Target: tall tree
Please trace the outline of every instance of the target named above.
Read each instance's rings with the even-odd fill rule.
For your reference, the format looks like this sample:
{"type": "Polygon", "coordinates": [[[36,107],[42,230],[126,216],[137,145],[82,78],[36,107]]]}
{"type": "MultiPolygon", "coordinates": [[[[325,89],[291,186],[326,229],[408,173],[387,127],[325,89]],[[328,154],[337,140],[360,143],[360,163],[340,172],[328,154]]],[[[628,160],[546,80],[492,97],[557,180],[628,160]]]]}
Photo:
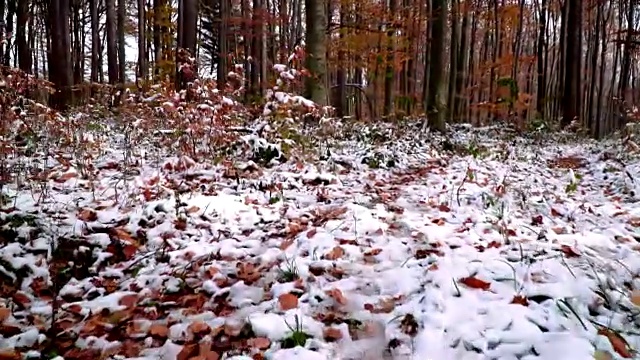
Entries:
{"type": "Polygon", "coordinates": [[[432,0],[432,6],[433,12],[431,24],[431,34],[432,41],[430,47],[430,53],[429,90],[426,107],[428,112],[428,123],[431,128],[441,132],[445,132],[446,94],[443,80],[445,71],[444,65],[447,16],[447,5],[446,0],[432,0]]]}
{"type": "Polygon", "coordinates": [[[563,115],[561,124],[566,127],[573,121],[579,118],[582,104],[581,99],[581,93],[582,89],[581,84],[582,42],[582,0],[568,0],[564,3],[567,8],[566,16],[567,24],[565,28],[566,46],[566,53],[564,67],[563,115]]]}
{"type": "Polygon", "coordinates": [[[48,63],[49,67],[49,80],[55,84],[55,91],[50,98],[50,106],[56,110],[65,111],[71,103],[71,94],[72,78],[70,52],[70,5],[69,0],[50,0],[48,4],[48,25],[51,30],[50,34],[55,41],[50,41],[50,46],[48,63]]]}
{"type": "Polygon", "coordinates": [[[327,17],[327,6],[325,0],[305,0],[306,12],[306,50],[307,54],[306,61],[306,67],[310,74],[306,77],[305,91],[308,98],[321,105],[327,105],[327,86],[326,82],[327,70],[326,56],[327,50],[326,39],[327,17]]]}
{"type": "Polygon", "coordinates": [[[107,56],[107,64],[109,83],[113,85],[118,83],[118,79],[119,69],[117,55],[118,57],[117,36],[117,21],[115,0],[105,0],[106,4],[106,24],[107,56]]]}

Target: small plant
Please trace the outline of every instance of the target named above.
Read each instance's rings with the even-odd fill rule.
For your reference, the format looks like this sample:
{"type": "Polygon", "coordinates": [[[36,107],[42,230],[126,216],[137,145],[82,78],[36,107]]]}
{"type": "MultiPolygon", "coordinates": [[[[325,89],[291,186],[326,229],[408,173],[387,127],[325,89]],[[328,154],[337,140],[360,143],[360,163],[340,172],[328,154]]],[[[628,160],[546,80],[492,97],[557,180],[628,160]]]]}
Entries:
{"type": "Polygon", "coordinates": [[[295,328],[291,327],[285,320],[287,327],[291,330],[291,334],[287,337],[281,341],[281,347],[285,349],[298,347],[299,346],[303,347],[311,336],[302,330],[302,324],[298,316],[296,314],[295,319],[295,328]]]}
{"type": "Polygon", "coordinates": [[[292,282],[299,279],[299,272],[296,264],[294,260],[285,260],[285,269],[280,268],[279,271],[280,273],[279,278],[279,282],[292,282]]]}

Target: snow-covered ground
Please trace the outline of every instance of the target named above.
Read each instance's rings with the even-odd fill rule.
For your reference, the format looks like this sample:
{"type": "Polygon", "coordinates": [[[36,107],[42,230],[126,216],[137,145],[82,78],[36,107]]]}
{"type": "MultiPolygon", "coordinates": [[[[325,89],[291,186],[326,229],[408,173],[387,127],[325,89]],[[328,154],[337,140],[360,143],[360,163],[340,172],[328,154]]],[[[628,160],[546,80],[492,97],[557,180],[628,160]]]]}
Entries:
{"type": "Polygon", "coordinates": [[[474,359],[567,360],[633,358],[640,347],[640,249],[639,162],[606,155],[605,147],[591,144],[534,145],[518,141],[516,145],[478,134],[478,143],[488,146],[469,151],[472,155],[448,155],[415,145],[408,152],[395,154],[399,161],[390,169],[363,166],[358,150],[350,146],[333,151],[333,159],[312,164],[287,163],[268,169],[251,166],[236,178],[225,165],[196,164],[185,158],[163,158],[159,164],[140,160],[135,173],[124,174],[124,153],[115,145],[95,162],[100,175],[95,189],[62,164],[50,174],[48,194],[5,189],[13,205],[2,214],[4,230],[0,235],[0,353],[85,359],[118,354],[119,358],[158,359],[272,359],[277,360],[418,359],[423,360],[474,359]]]}

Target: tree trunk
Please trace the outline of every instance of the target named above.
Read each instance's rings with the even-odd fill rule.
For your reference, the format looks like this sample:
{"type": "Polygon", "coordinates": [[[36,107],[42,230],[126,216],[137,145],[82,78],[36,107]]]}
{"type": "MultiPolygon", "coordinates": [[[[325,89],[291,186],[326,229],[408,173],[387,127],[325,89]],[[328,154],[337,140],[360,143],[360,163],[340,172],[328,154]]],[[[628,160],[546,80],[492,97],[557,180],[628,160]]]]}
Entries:
{"type": "Polygon", "coordinates": [[[327,50],[326,41],[327,14],[326,13],[327,6],[324,0],[305,0],[306,10],[306,38],[307,50],[306,67],[310,73],[306,79],[305,90],[306,96],[313,101],[322,106],[327,104],[326,76],[327,72],[326,55],[327,50]]]}
{"type": "Polygon", "coordinates": [[[30,16],[29,13],[29,0],[21,0],[18,2],[17,13],[17,30],[16,39],[18,55],[19,68],[26,73],[32,73],[32,62],[31,51],[28,45],[27,38],[27,24],[30,16]]]}
{"type": "Polygon", "coordinates": [[[48,12],[49,26],[51,30],[50,37],[56,41],[51,41],[48,64],[49,66],[49,80],[55,84],[55,92],[50,97],[50,106],[59,111],[66,111],[71,101],[71,89],[72,83],[70,53],[70,29],[69,24],[70,18],[69,13],[70,7],[69,0],[50,0],[48,7],[48,12]]]}
{"type": "Polygon", "coordinates": [[[141,85],[146,83],[147,77],[147,60],[148,62],[146,47],[147,43],[146,30],[146,4],[145,0],[138,0],[138,52],[137,75],[138,79],[143,83],[141,85]]]}
{"type": "Polygon", "coordinates": [[[563,114],[561,125],[564,127],[568,125],[574,120],[579,120],[581,108],[581,79],[582,31],[582,0],[567,0],[566,4],[568,7],[567,15],[566,38],[566,53],[564,67],[564,71],[563,114]]]}
{"type": "Polygon", "coordinates": [[[446,94],[443,81],[444,75],[444,64],[446,32],[447,16],[447,7],[446,0],[433,0],[432,5],[433,12],[432,19],[432,39],[430,51],[430,59],[431,61],[429,75],[429,94],[426,107],[429,115],[428,120],[429,126],[435,130],[442,132],[446,130],[445,122],[446,102],[446,94]]]}
{"type": "Polygon", "coordinates": [[[107,54],[107,66],[108,70],[109,84],[113,85],[118,83],[118,76],[119,72],[117,55],[118,57],[117,44],[116,17],[115,0],[106,0],[106,10],[107,54]]]}

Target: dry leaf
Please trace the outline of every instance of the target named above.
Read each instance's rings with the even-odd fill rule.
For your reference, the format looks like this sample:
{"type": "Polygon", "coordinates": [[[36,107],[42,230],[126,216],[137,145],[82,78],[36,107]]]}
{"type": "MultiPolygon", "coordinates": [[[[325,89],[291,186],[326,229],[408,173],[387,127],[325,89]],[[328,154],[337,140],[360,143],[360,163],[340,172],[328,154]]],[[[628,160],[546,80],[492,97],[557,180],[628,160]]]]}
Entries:
{"type": "Polygon", "coordinates": [[[298,299],[294,294],[288,293],[284,293],[286,294],[281,294],[278,298],[278,300],[280,307],[283,311],[286,311],[297,307],[298,305],[298,299]]]}
{"type": "Polygon", "coordinates": [[[526,307],[530,305],[529,304],[528,301],[526,297],[519,295],[517,295],[512,299],[511,304],[517,304],[522,305],[526,307]]]}
{"type": "Polygon", "coordinates": [[[194,334],[204,334],[208,333],[211,329],[209,325],[202,321],[195,321],[188,326],[188,329],[194,334]]]}
{"type": "Polygon", "coordinates": [[[129,294],[122,296],[119,300],[119,305],[125,306],[126,308],[130,308],[135,306],[137,303],[138,299],[138,295],[136,294],[129,294]]]}
{"type": "Polygon", "coordinates": [[[177,360],[189,360],[191,357],[196,355],[198,347],[198,344],[185,344],[182,349],[178,354],[177,356],[177,360]]]}
{"type": "Polygon", "coordinates": [[[79,220],[86,222],[93,222],[97,220],[98,218],[97,212],[91,209],[84,209],[82,210],[81,210],[77,217],[78,217],[79,220]]]}
{"type": "Polygon", "coordinates": [[[565,256],[569,258],[574,257],[579,257],[580,255],[580,254],[576,252],[573,248],[567,245],[561,245],[561,250],[565,256]]]}
{"type": "Polygon", "coordinates": [[[307,231],[306,236],[306,237],[310,239],[314,237],[317,233],[317,230],[318,229],[314,228],[307,231]]]}
{"type": "Polygon", "coordinates": [[[167,337],[169,333],[169,329],[165,325],[159,324],[154,324],[150,326],[149,330],[149,334],[150,336],[159,338],[163,339],[167,337]]]}
{"type": "Polygon", "coordinates": [[[328,341],[336,341],[340,340],[343,336],[341,331],[337,328],[329,327],[330,328],[325,328],[323,334],[325,340],[328,341]]]}
{"type": "MultiPolygon", "coordinates": [[[[640,306],[640,290],[633,290],[631,293],[630,299],[633,304],[637,306],[640,306]]],[[[1,320],[1,315],[0,318],[1,320]]]]}
{"type": "Polygon", "coordinates": [[[2,323],[10,317],[11,313],[10,309],[4,307],[0,307],[0,324],[2,323]]]}
{"type": "Polygon", "coordinates": [[[344,256],[345,252],[343,248],[339,246],[336,246],[328,253],[324,256],[325,259],[330,260],[336,260],[344,256]]]}
{"type": "Polygon", "coordinates": [[[347,304],[347,300],[344,296],[340,289],[335,288],[330,290],[326,291],[326,294],[335,300],[338,304],[342,305],[346,305],[347,304]]]}
{"type": "Polygon", "coordinates": [[[598,332],[599,335],[602,335],[608,338],[613,348],[621,357],[626,358],[631,358],[633,357],[627,343],[618,333],[606,328],[601,328],[598,332]]]}
{"type": "Polygon", "coordinates": [[[476,289],[489,290],[491,284],[489,283],[471,276],[472,277],[469,277],[463,278],[459,280],[460,282],[461,283],[471,288],[472,288],[476,289]]]}
{"type": "Polygon", "coordinates": [[[271,342],[268,338],[264,337],[256,337],[258,338],[253,338],[248,340],[248,342],[249,346],[262,350],[269,348],[271,344],[271,342]]]}

